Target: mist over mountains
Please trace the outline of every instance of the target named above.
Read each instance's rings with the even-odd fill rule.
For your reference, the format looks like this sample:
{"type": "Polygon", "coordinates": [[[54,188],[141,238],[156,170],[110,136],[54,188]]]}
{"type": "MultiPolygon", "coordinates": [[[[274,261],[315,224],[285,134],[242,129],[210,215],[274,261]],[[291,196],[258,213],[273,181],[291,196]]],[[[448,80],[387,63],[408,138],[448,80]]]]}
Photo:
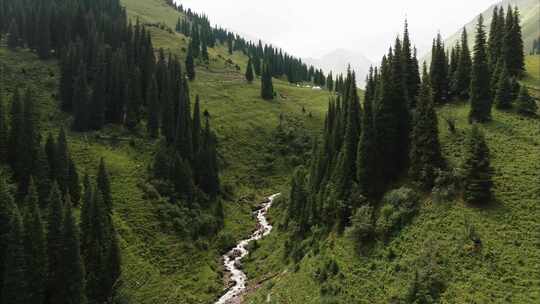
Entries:
{"type": "Polygon", "coordinates": [[[309,65],[312,65],[323,69],[326,74],[332,71],[333,75],[342,74],[340,73],[346,74],[349,65],[356,73],[356,77],[358,84],[362,87],[365,82],[365,78],[370,68],[373,64],[373,62],[360,52],[343,49],[337,49],[319,58],[306,58],[302,59],[309,65]]]}

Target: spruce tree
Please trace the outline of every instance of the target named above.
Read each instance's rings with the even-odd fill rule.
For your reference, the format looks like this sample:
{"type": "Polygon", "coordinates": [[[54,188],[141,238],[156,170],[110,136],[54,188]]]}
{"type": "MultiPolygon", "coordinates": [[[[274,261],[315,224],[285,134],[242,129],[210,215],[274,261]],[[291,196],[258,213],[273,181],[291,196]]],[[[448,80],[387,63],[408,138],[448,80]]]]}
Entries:
{"type": "Polygon", "coordinates": [[[63,257],[64,250],[63,235],[64,208],[60,190],[56,183],[54,183],[51,189],[51,193],[47,223],[47,253],[48,259],[47,294],[48,303],[63,303],[65,296],[65,289],[63,257]]]}
{"type": "Polygon", "coordinates": [[[64,129],[62,128],[59,133],[56,146],[55,153],[55,160],[54,165],[55,179],[58,185],[59,189],[63,194],[67,193],[68,189],[69,181],[69,153],[67,143],[66,135],[64,129]]]}
{"type": "Polygon", "coordinates": [[[188,46],[188,51],[185,64],[186,64],[186,72],[188,77],[190,81],[194,80],[196,76],[194,58],[194,48],[193,43],[190,43],[189,48],[188,46]]]}
{"type": "Polygon", "coordinates": [[[469,203],[482,204],[487,204],[492,198],[492,188],[493,184],[492,179],[493,171],[490,164],[490,152],[483,134],[478,125],[474,124],[469,138],[467,144],[467,150],[463,167],[464,175],[464,200],[469,203]]]}
{"type": "Polygon", "coordinates": [[[97,178],[97,188],[101,193],[103,197],[103,201],[109,213],[112,212],[113,203],[112,200],[110,180],[109,175],[107,171],[104,158],[103,157],[100,161],[97,178]]]}
{"type": "Polygon", "coordinates": [[[88,130],[88,125],[89,95],[89,87],[87,81],[86,67],[82,62],[79,66],[75,83],[73,91],[73,103],[74,113],[73,130],[81,132],[88,130]]]}
{"type": "Polygon", "coordinates": [[[526,86],[522,86],[517,101],[517,110],[519,114],[533,116],[537,113],[538,109],[538,105],[537,105],[535,100],[531,97],[526,86]]]}
{"type": "Polygon", "coordinates": [[[199,95],[197,95],[194,107],[193,117],[192,122],[193,120],[193,129],[192,127],[193,133],[192,137],[193,141],[193,150],[195,154],[199,152],[201,143],[202,130],[200,108],[200,99],[199,95]]]}
{"type": "Polygon", "coordinates": [[[28,266],[27,279],[29,290],[29,303],[42,304],[44,299],[47,273],[47,247],[44,226],[42,221],[38,204],[38,197],[36,187],[31,179],[28,194],[25,200],[25,212],[24,223],[25,229],[24,238],[26,261],[28,266]]]}
{"type": "Polygon", "coordinates": [[[20,36],[19,28],[17,24],[15,19],[12,19],[9,28],[8,32],[7,45],[9,48],[14,49],[20,46],[20,36]]]}
{"type": "Polygon", "coordinates": [[[79,232],[72,210],[72,203],[70,200],[69,195],[66,195],[64,212],[63,233],[62,239],[63,243],[63,247],[62,260],[64,272],[64,299],[65,303],[80,304],[86,303],[85,288],[85,277],[83,265],[80,252],[80,247],[79,232]]]}
{"type": "Polygon", "coordinates": [[[39,22],[39,32],[37,36],[38,41],[37,44],[37,53],[41,59],[48,59],[50,55],[51,47],[50,13],[50,9],[48,6],[42,5],[40,10],[39,19],[38,24],[39,22]]]}
{"type": "Polygon", "coordinates": [[[103,68],[99,75],[99,78],[95,80],[95,84],[93,88],[92,95],[92,104],[89,108],[90,112],[89,127],[94,130],[99,130],[103,127],[105,123],[106,98],[107,78],[107,72],[105,68],[103,68]]]}
{"type": "Polygon", "coordinates": [[[448,101],[449,91],[448,60],[446,54],[445,47],[440,34],[438,34],[436,40],[434,40],[432,50],[432,61],[430,67],[430,84],[433,92],[433,96],[435,103],[441,104],[448,101]]]}
{"type": "Polygon", "coordinates": [[[81,198],[81,189],[78,172],[75,163],[70,157],[68,165],[68,174],[69,178],[68,187],[69,192],[71,201],[74,205],[74,206],[78,206],[81,198]]]}
{"type": "Polygon", "coordinates": [[[1,302],[4,304],[16,304],[27,303],[29,295],[28,279],[27,274],[28,268],[25,257],[24,242],[24,231],[21,216],[17,207],[13,207],[12,216],[10,223],[11,228],[7,238],[8,242],[3,261],[5,265],[3,276],[2,297],[1,302]]]}
{"type": "Polygon", "coordinates": [[[494,70],[496,66],[501,58],[503,54],[503,45],[505,37],[506,29],[504,16],[504,12],[502,7],[500,7],[500,12],[498,6],[495,6],[493,12],[490,28],[487,49],[488,47],[488,60],[491,70],[494,70]]]}
{"type": "Polygon", "coordinates": [[[9,132],[6,109],[3,98],[2,79],[0,79],[0,163],[5,163],[8,161],[9,145],[9,132]]]}
{"type": "Polygon", "coordinates": [[[252,64],[252,60],[253,59],[249,58],[248,62],[245,76],[248,83],[252,83],[254,79],[254,76],[252,64]]]}
{"type": "MultiPolygon", "coordinates": [[[[45,145],[45,152],[49,167],[49,177],[52,181],[56,179],[55,167],[56,159],[56,143],[54,137],[52,133],[48,133],[48,134],[45,145]]],[[[48,196],[48,193],[50,189],[46,192],[48,196]]]]}
{"type": "Polygon", "coordinates": [[[471,108],[469,115],[469,122],[486,122],[491,120],[491,106],[492,108],[490,89],[489,68],[487,60],[486,43],[486,35],[484,30],[483,19],[482,15],[480,15],[477,26],[476,38],[474,50],[474,56],[471,74],[470,97],[471,108]]]}
{"type": "Polygon", "coordinates": [[[36,183],[39,200],[39,206],[45,207],[48,205],[49,193],[51,186],[51,181],[49,164],[47,159],[46,152],[40,147],[38,147],[38,151],[37,158],[35,164],[34,175],[36,179],[36,183]]]}
{"type": "Polygon", "coordinates": [[[200,36],[199,29],[196,23],[193,23],[192,27],[191,36],[191,43],[190,41],[191,46],[190,48],[192,52],[192,54],[194,58],[198,58],[200,55],[200,36]]]}
{"type": "Polygon", "coordinates": [[[93,188],[88,174],[86,174],[84,178],[84,192],[82,202],[80,218],[81,242],[81,251],[85,257],[89,242],[88,238],[90,230],[91,216],[91,212],[93,207],[94,197],[93,188]]]}
{"type": "Polygon", "coordinates": [[[438,135],[438,124],[436,112],[434,106],[433,97],[429,83],[426,67],[424,63],[423,78],[414,119],[411,139],[410,158],[411,165],[409,170],[409,174],[412,179],[417,182],[426,190],[430,190],[433,186],[437,169],[441,167],[442,163],[442,155],[438,135]]]}
{"type": "Polygon", "coordinates": [[[456,92],[460,98],[464,99],[468,99],[470,90],[471,74],[471,68],[472,62],[469,48],[468,43],[468,37],[467,32],[464,27],[461,35],[460,52],[456,72],[456,92]]]}
{"type": "Polygon", "coordinates": [[[264,63],[262,72],[261,81],[261,97],[265,100],[272,100],[274,97],[274,92],[272,80],[272,76],[269,65],[268,63],[264,63]]]}
{"type": "Polygon", "coordinates": [[[151,138],[157,138],[159,135],[160,113],[159,102],[159,94],[157,84],[155,77],[152,78],[149,90],[147,92],[147,101],[149,105],[148,111],[148,115],[147,130],[151,138]]]}
{"type": "Polygon", "coordinates": [[[495,104],[498,110],[506,110],[512,107],[511,85],[507,69],[506,67],[503,67],[497,83],[495,98],[495,104]]]}
{"type": "Polygon", "coordinates": [[[504,43],[503,50],[504,58],[510,77],[521,77],[525,70],[524,47],[519,12],[518,8],[513,9],[509,7],[507,12],[506,25],[506,33],[504,37],[504,43]]]}
{"type": "Polygon", "coordinates": [[[2,291],[4,284],[4,276],[6,264],[6,254],[8,246],[10,243],[10,237],[11,225],[10,223],[13,217],[13,210],[15,207],[12,196],[9,190],[8,184],[6,182],[4,177],[0,175],[0,299],[3,299],[2,291]]]}
{"type": "Polygon", "coordinates": [[[15,89],[12,100],[10,116],[10,127],[9,131],[8,148],[8,157],[9,163],[15,172],[17,174],[17,160],[22,149],[19,144],[24,137],[23,133],[24,131],[24,113],[23,104],[18,89],[15,89]]]}

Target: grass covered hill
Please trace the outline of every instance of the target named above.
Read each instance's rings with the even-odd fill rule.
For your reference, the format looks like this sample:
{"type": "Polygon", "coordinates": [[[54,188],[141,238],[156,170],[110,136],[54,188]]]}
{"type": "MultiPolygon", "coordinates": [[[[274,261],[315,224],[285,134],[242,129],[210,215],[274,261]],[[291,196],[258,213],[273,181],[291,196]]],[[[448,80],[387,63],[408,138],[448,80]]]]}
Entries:
{"type": "MultiPolygon", "coordinates": [[[[197,79],[190,83],[191,100],[200,95],[201,112],[208,111],[219,142],[218,150],[224,196],[225,227],[216,238],[194,242],[185,240],[175,229],[168,210],[160,198],[148,190],[146,183],[149,177],[148,170],[158,143],[146,137],[132,133],[119,126],[109,125],[100,131],[83,133],[67,132],[71,154],[81,173],[95,174],[101,156],[105,159],[110,174],[114,204],[113,217],[120,241],[122,256],[122,283],[118,291],[118,299],[132,303],[210,303],[223,292],[224,284],[220,256],[223,249],[251,232],[255,224],[251,216],[252,207],[267,195],[282,190],[293,167],[303,162],[301,155],[309,150],[311,138],[322,123],[329,96],[329,92],[293,86],[285,80],[275,79],[273,84],[279,98],[271,102],[261,100],[259,79],[248,85],[244,77],[248,57],[240,51],[229,54],[225,44],[209,49],[209,64],[198,63],[197,79]]],[[[56,134],[61,127],[69,129],[72,118],[60,110],[58,104],[58,88],[60,80],[59,64],[55,59],[39,60],[36,55],[25,49],[9,50],[3,40],[0,49],[0,65],[4,66],[3,77],[6,99],[10,100],[15,88],[33,87],[39,101],[42,137],[49,132],[56,134]]],[[[140,19],[150,31],[155,49],[163,49],[185,60],[188,38],[172,30],[181,14],[161,0],[122,0],[130,20],[140,19]]]]}
{"type": "MultiPolygon", "coordinates": [[[[461,200],[437,201],[430,195],[422,198],[417,216],[389,241],[376,244],[368,254],[357,254],[353,241],[346,237],[333,234],[324,239],[297,264],[285,262],[288,233],[280,229],[254,246],[245,267],[252,280],[253,293],[247,297],[246,303],[399,303],[399,299],[422,284],[434,284],[425,277],[442,283],[437,303],[537,303],[540,299],[540,158],[540,123],[538,118],[522,117],[515,113],[494,110],[493,121],[482,126],[492,155],[495,202],[488,208],[472,207],[461,200]],[[473,239],[481,241],[481,248],[476,248],[473,239]]],[[[468,122],[469,103],[460,103],[439,108],[439,135],[444,156],[453,167],[462,163],[466,135],[471,127],[468,122]],[[448,117],[456,118],[457,133],[449,132],[446,121],[448,117]]],[[[538,68],[539,56],[528,56],[527,61],[527,74],[524,83],[530,87],[538,87],[540,74],[538,68]]],[[[285,194],[270,214],[276,225],[281,225],[287,208],[288,198],[285,194]]]]}

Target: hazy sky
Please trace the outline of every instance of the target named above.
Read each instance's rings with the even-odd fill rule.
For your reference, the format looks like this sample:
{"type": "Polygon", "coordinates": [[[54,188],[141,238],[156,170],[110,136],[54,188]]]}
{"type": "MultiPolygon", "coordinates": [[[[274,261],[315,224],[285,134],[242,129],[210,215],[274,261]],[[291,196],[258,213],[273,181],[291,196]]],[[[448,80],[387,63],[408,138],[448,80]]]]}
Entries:
{"type": "Polygon", "coordinates": [[[404,19],[408,18],[411,38],[421,53],[428,51],[434,36],[439,32],[444,36],[449,36],[491,5],[499,1],[496,0],[344,0],[320,1],[306,0],[179,0],[184,6],[208,15],[211,22],[247,36],[246,38],[259,38],[280,47],[294,55],[304,57],[318,57],[339,48],[362,52],[373,61],[378,61],[394,40],[395,36],[402,32],[404,19]]]}

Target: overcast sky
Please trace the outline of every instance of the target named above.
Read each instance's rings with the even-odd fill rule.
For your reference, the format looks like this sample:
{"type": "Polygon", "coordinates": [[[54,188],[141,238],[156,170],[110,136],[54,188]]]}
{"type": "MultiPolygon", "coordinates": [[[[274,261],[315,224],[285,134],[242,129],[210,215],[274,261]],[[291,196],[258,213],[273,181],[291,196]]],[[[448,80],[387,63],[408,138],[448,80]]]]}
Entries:
{"type": "Polygon", "coordinates": [[[217,24],[251,38],[259,38],[282,48],[293,55],[304,57],[318,57],[339,48],[362,52],[373,61],[378,61],[397,35],[402,32],[404,19],[408,18],[411,37],[421,54],[429,50],[433,37],[439,32],[444,36],[449,36],[491,5],[497,3],[497,0],[342,0],[323,1],[303,0],[179,0],[185,7],[207,14],[213,24],[217,24]]]}

